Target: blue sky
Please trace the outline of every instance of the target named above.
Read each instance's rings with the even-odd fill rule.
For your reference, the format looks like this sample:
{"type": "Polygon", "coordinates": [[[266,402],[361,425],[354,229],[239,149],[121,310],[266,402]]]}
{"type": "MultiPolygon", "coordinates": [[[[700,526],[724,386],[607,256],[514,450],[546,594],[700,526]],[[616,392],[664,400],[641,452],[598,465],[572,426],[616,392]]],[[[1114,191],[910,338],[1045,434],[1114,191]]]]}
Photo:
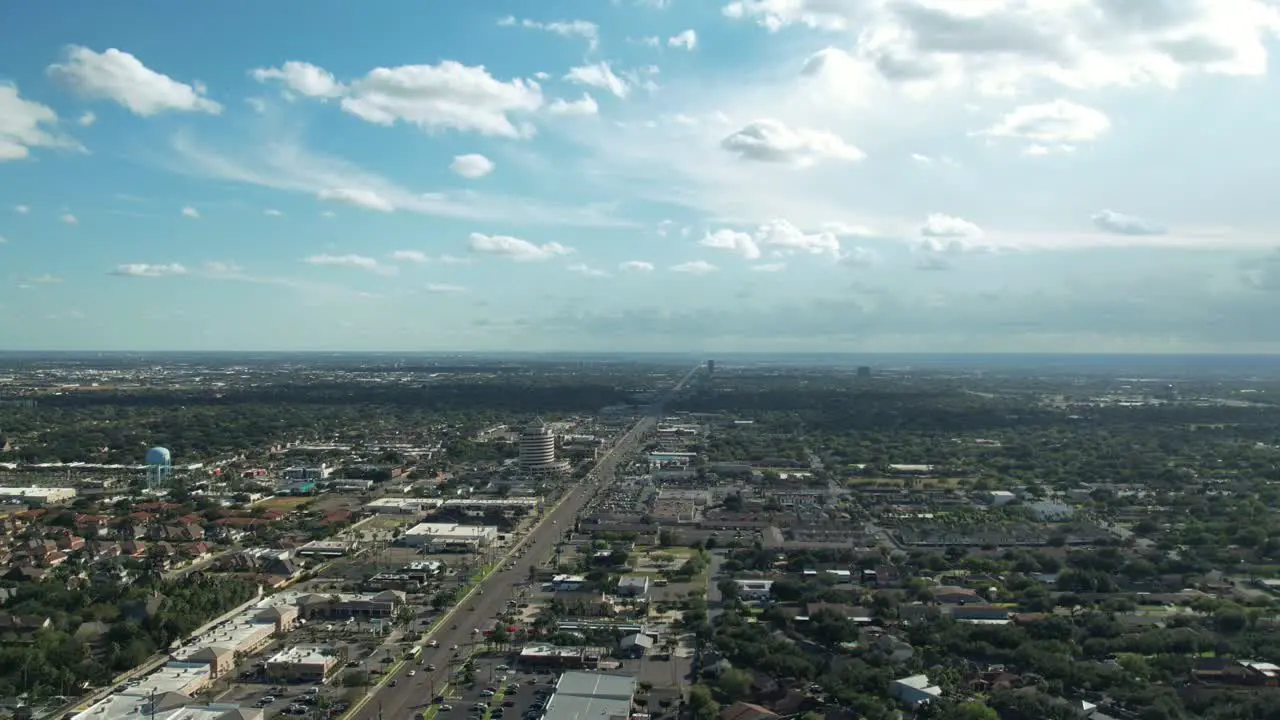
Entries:
{"type": "Polygon", "coordinates": [[[476,3],[307,1],[112,4],[72,1],[0,4],[0,349],[132,349],[1249,352],[1280,352],[1279,182],[1280,89],[1270,66],[1280,25],[1277,0],[974,0],[600,0],[476,3]]]}

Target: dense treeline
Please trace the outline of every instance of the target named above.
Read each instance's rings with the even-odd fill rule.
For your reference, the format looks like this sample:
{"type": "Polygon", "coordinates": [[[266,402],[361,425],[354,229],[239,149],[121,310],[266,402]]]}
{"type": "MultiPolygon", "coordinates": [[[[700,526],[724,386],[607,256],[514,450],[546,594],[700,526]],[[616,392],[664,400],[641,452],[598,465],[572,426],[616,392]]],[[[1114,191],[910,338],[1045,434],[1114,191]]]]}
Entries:
{"type": "Polygon", "coordinates": [[[0,650],[0,696],[11,697],[28,692],[32,698],[76,694],[85,687],[106,685],[118,674],[140,664],[171,643],[186,636],[210,620],[251,599],[257,590],[252,584],[225,578],[200,576],[184,578],[181,582],[142,581],[128,585],[106,584],[69,589],[64,579],[20,585],[6,604],[5,613],[17,617],[49,619],[49,627],[21,633],[7,632],[0,650]]]}
{"type": "Polygon", "coordinates": [[[111,392],[71,393],[42,400],[36,409],[0,407],[0,438],[10,438],[18,449],[0,453],[0,461],[45,462],[90,461],[127,464],[140,462],[147,446],[167,446],[179,462],[250,450],[286,440],[340,436],[352,440],[415,428],[439,427],[450,422],[461,428],[511,421],[512,416],[593,412],[628,399],[628,391],[602,382],[529,381],[514,382],[439,383],[414,387],[347,384],[298,384],[229,391],[111,392]]]}

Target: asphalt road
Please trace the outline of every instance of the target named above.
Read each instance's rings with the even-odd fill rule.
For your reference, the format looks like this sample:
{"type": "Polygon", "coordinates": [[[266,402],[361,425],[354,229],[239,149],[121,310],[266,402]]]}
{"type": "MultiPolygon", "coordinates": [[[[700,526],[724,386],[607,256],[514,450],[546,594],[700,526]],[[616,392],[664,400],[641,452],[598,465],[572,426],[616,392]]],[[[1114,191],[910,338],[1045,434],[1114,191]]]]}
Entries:
{"type": "MultiPolygon", "coordinates": [[[[513,597],[517,585],[527,582],[531,568],[550,555],[560,535],[572,525],[576,516],[601,487],[612,482],[617,465],[636,449],[639,441],[656,422],[663,409],[661,401],[649,407],[646,413],[597,463],[585,482],[572,487],[561,502],[514,549],[523,548],[527,550],[524,558],[503,560],[501,568],[490,574],[479,588],[451,612],[428,638],[438,641],[439,648],[423,647],[420,664],[407,663],[395,674],[396,687],[384,686],[350,720],[410,720],[430,704],[434,693],[439,693],[446,685],[452,670],[472,652],[474,642],[482,641],[482,636],[471,634],[474,628],[489,629],[513,597]],[[435,672],[426,672],[426,665],[436,665],[435,672]],[[416,670],[415,677],[408,677],[409,670],[416,670]]],[[[698,366],[688,373],[666,394],[667,399],[681,389],[702,366],[698,366]]]]}

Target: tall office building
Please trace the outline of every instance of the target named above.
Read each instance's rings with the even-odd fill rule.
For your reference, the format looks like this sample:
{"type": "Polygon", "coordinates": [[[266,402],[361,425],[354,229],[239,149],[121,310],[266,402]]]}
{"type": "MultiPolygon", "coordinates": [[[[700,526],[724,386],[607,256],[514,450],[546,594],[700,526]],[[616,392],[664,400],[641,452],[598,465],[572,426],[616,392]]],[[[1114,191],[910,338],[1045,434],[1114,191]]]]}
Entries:
{"type": "Polygon", "coordinates": [[[560,464],[556,463],[556,436],[546,424],[539,420],[524,429],[521,434],[519,444],[519,462],[522,470],[531,473],[541,473],[554,471],[558,469],[560,464]]]}
{"type": "Polygon", "coordinates": [[[708,375],[714,375],[715,367],[715,360],[707,360],[706,365],[708,375]]]}

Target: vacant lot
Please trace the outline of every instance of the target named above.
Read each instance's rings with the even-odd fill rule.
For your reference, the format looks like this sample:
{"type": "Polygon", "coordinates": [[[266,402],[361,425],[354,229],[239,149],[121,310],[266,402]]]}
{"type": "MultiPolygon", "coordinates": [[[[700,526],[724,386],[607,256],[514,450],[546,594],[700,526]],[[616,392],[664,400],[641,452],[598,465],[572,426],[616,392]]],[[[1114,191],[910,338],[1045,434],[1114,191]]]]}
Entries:
{"type": "Polygon", "coordinates": [[[261,501],[254,506],[266,510],[274,510],[280,512],[290,512],[305,504],[312,502],[313,498],[304,496],[296,497],[274,497],[261,501]]]}

